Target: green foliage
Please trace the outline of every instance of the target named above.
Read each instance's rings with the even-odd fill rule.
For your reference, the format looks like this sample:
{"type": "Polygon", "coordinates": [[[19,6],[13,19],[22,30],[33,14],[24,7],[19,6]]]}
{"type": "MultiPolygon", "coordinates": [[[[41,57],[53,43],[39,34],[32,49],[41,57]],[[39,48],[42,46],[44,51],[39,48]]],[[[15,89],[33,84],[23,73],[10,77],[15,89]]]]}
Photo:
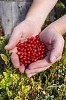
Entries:
{"type": "Polygon", "coordinates": [[[58,2],[55,7],[55,13],[56,11],[55,15],[57,19],[58,18],[65,14],[66,13],[66,9],[64,4],[61,2],[60,3],[58,2]]]}
{"type": "Polygon", "coordinates": [[[6,40],[7,42],[7,39],[6,39],[2,37],[1,36],[1,41],[2,41],[1,45],[0,45],[3,53],[0,53],[0,56],[5,67],[3,67],[5,68],[0,70],[2,70],[0,74],[0,99],[3,100],[59,100],[57,99],[61,100],[65,100],[66,98],[66,81],[64,81],[64,80],[66,76],[66,62],[65,57],[66,59],[66,54],[65,50],[66,48],[66,44],[65,42],[65,46],[62,59],[54,64],[51,68],[36,75],[29,79],[30,78],[27,78],[25,74],[21,74],[18,70],[19,69],[15,69],[12,64],[11,65],[10,59],[11,53],[10,55],[7,50],[6,52],[3,48],[2,50],[3,41],[6,40]]]}

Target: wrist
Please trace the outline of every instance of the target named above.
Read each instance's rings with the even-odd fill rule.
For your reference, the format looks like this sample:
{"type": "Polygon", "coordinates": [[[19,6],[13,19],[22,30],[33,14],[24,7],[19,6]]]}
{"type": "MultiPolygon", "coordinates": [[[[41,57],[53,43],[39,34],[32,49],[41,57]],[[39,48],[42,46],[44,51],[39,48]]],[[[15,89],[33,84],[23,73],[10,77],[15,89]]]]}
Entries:
{"type": "Polygon", "coordinates": [[[35,23],[34,21],[25,19],[24,22],[25,26],[23,27],[27,27],[28,31],[27,29],[28,33],[32,34],[37,35],[41,32],[41,26],[40,28],[39,24],[35,23]]]}
{"type": "Polygon", "coordinates": [[[31,23],[34,27],[35,25],[35,28],[40,30],[41,32],[42,24],[41,25],[40,21],[33,19],[35,18],[30,17],[26,17],[25,20],[25,21],[31,23]]]}

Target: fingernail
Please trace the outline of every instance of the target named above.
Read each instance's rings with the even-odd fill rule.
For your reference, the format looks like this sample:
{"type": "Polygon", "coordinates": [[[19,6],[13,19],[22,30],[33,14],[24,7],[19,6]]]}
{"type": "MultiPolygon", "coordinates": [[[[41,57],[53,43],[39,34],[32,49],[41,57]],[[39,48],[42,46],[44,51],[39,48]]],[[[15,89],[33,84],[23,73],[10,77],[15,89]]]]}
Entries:
{"type": "Polygon", "coordinates": [[[3,48],[7,49],[8,45],[7,45],[3,48]]]}
{"type": "Polygon", "coordinates": [[[22,73],[24,73],[25,67],[23,65],[19,67],[19,71],[22,73]]]}
{"type": "Polygon", "coordinates": [[[51,58],[51,62],[54,63],[56,60],[56,56],[54,56],[51,58]]]}
{"type": "Polygon", "coordinates": [[[29,74],[29,76],[27,73],[27,77],[29,78],[33,75],[29,74]]]}

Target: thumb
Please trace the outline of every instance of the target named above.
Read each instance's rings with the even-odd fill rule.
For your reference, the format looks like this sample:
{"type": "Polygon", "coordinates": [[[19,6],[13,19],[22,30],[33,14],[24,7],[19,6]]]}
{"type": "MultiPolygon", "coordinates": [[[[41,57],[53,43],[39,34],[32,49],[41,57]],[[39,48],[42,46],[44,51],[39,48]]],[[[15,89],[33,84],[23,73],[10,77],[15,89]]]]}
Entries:
{"type": "Polygon", "coordinates": [[[8,44],[4,47],[6,50],[10,50],[14,48],[16,44],[16,41],[14,41],[14,42],[9,40],[8,44]]]}
{"type": "Polygon", "coordinates": [[[62,54],[63,49],[62,45],[59,45],[57,43],[51,51],[50,54],[50,58],[49,58],[51,63],[55,63],[57,61],[57,57],[58,58],[63,55],[62,54]]]}
{"type": "Polygon", "coordinates": [[[58,35],[52,43],[52,49],[50,53],[50,62],[54,63],[55,61],[56,63],[57,57],[58,59],[61,55],[62,56],[63,49],[64,45],[64,40],[62,36],[60,35],[58,35]]]}
{"type": "Polygon", "coordinates": [[[56,51],[55,49],[51,51],[50,56],[50,62],[53,63],[55,62],[59,55],[58,51],[56,51]]]}
{"type": "Polygon", "coordinates": [[[15,31],[14,30],[9,40],[8,44],[4,47],[6,50],[10,50],[14,48],[18,42],[21,36],[21,33],[20,35],[18,31],[18,33],[15,31]]]}

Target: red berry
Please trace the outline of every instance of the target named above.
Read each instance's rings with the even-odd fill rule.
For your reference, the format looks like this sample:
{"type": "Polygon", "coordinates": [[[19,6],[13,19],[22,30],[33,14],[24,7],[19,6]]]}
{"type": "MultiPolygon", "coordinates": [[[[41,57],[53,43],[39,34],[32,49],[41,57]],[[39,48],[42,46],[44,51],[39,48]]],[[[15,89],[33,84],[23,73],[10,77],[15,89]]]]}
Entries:
{"type": "Polygon", "coordinates": [[[26,52],[26,49],[22,50],[25,52],[26,52]]]}
{"type": "Polygon", "coordinates": [[[21,50],[21,48],[19,47],[17,47],[17,50],[21,50]]]}
{"type": "Polygon", "coordinates": [[[23,57],[24,62],[26,59],[26,57],[23,57]]]}
{"type": "Polygon", "coordinates": [[[17,55],[20,55],[21,53],[22,52],[17,52],[17,55]]]}
{"type": "Polygon", "coordinates": [[[22,62],[20,62],[20,66],[22,66],[22,62]]]}
{"type": "Polygon", "coordinates": [[[15,53],[19,56],[20,64],[20,65],[25,64],[23,65],[27,66],[31,63],[44,58],[46,54],[45,55],[46,50],[45,47],[44,42],[41,42],[39,36],[39,35],[34,36],[36,37],[31,36],[33,37],[26,39],[28,40],[22,43],[23,42],[19,41],[16,46],[17,47],[17,51],[19,52],[15,53]]]}
{"type": "Polygon", "coordinates": [[[27,54],[27,52],[24,52],[25,57],[27,54]]]}
{"type": "Polygon", "coordinates": [[[23,47],[24,45],[24,43],[21,43],[20,46],[23,47]]]}
{"type": "Polygon", "coordinates": [[[30,54],[32,52],[28,51],[27,53],[30,54]]]}
{"type": "Polygon", "coordinates": [[[38,55],[41,55],[41,52],[38,52],[38,55]]]}
{"type": "Polygon", "coordinates": [[[31,55],[29,52],[28,54],[27,54],[29,58],[31,55]]]}
{"type": "Polygon", "coordinates": [[[30,60],[30,57],[27,57],[27,60],[30,60]]]}
{"type": "Polygon", "coordinates": [[[26,60],[24,62],[26,65],[28,61],[26,60]]]}
{"type": "Polygon", "coordinates": [[[44,55],[41,55],[41,59],[45,58],[44,57],[44,55]]]}
{"type": "Polygon", "coordinates": [[[25,63],[24,66],[26,67],[28,64],[25,63]]]}
{"type": "Polygon", "coordinates": [[[34,52],[35,54],[37,51],[37,49],[35,49],[34,52]]]}
{"type": "Polygon", "coordinates": [[[21,55],[18,57],[21,59],[24,57],[21,55]]]}
{"type": "Polygon", "coordinates": [[[29,64],[32,62],[30,60],[26,62],[29,64]]]}

